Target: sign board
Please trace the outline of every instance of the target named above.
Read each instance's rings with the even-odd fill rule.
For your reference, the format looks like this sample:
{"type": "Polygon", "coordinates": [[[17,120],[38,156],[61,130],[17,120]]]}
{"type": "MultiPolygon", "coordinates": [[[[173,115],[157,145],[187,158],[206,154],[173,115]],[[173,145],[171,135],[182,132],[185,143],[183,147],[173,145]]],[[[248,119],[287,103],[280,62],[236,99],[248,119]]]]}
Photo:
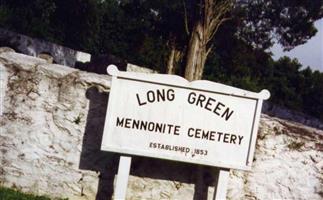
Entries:
{"type": "Polygon", "coordinates": [[[173,75],[151,74],[118,71],[116,67],[109,65],[108,72],[112,77],[111,88],[101,149],[107,151],[185,162],[219,167],[249,170],[252,163],[261,109],[263,100],[269,98],[270,94],[267,90],[262,90],[259,94],[221,84],[204,80],[189,82],[184,78],[173,75]]]}

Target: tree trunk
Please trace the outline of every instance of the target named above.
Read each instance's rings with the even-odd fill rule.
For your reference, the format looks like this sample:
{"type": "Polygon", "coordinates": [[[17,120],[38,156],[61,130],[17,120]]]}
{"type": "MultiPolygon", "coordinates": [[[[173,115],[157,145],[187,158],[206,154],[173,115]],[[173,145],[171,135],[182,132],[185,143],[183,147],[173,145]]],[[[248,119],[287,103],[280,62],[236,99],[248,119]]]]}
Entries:
{"type": "Polygon", "coordinates": [[[176,45],[175,42],[172,42],[171,45],[171,49],[170,53],[168,57],[167,64],[167,74],[175,74],[176,68],[181,59],[182,52],[176,49],[176,45]]]}
{"type": "Polygon", "coordinates": [[[201,79],[203,74],[204,67],[207,57],[209,53],[213,46],[209,44],[212,39],[217,31],[220,25],[225,21],[229,19],[225,17],[226,13],[230,11],[233,5],[231,0],[224,0],[220,1],[214,0],[202,0],[201,3],[197,7],[199,10],[198,15],[195,16],[194,20],[195,24],[191,31],[190,40],[187,49],[185,68],[185,78],[190,81],[197,80],[201,79]]]}
{"type": "Polygon", "coordinates": [[[188,49],[186,57],[185,76],[186,79],[190,81],[197,80],[201,79],[202,77],[204,67],[207,55],[206,38],[204,38],[203,28],[200,22],[198,22],[194,27],[192,31],[191,37],[189,42],[188,49]]]}
{"type": "Polygon", "coordinates": [[[167,66],[167,74],[174,74],[175,72],[175,56],[176,50],[172,45],[171,51],[168,57],[167,66]]]}

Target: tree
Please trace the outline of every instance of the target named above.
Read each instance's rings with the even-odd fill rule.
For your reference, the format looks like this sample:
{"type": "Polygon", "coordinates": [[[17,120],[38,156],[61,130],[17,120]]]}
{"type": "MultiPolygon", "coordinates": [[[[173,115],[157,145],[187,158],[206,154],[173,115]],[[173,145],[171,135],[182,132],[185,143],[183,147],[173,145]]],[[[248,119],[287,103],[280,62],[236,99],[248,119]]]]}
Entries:
{"type": "Polygon", "coordinates": [[[34,0],[27,3],[25,0],[0,0],[0,25],[18,33],[26,34],[32,37],[42,38],[47,40],[77,49],[81,49],[84,51],[90,51],[95,48],[98,37],[98,28],[100,13],[97,0],[70,0],[66,1],[54,0],[34,0]]]}
{"type": "Polygon", "coordinates": [[[141,1],[141,6],[146,6],[152,8],[152,12],[156,14],[156,19],[154,28],[156,37],[162,37],[169,50],[169,55],[167,58],[167,73],[173,73],[176,71],[176,67],[180,67],[179,72],[189,80],[201,78],[206,59],[212,49],[211,41],[217,31],[222,23],[231,17],[225,17],[231,9],[232,5],[233,5],[231,0],[195,0],[189,1],[185,0],[181,1],[151,1],[141,1]]]}
{"type": "Polygon", "coordinates": [[[256,1],[250,0],[198,0],[168,1],[162,4],[160,1],[151,1],[147,0],[139,1],[133,1],[126,1],[130,4],[134,2],[140,6],[151,7],[151,12],[155,13],[157,21],[155,24],[161,25],[161,28],[154,27],[157,31],[170,24],[174,24],[178,26],[168,26],[167,33],[160,31],[156,35],[165,39],[169,45],[168,72],[176,71],[171,69],[178,61],[182,62],[179,66],[185,69],[184,75],[188,80],[201,79],[207,57],[210,53],[218,45],[214,42],[214,38],[224,22],[231,20],[237,27],[235,35],[238,39],[242,40],[256,48],[264,50],[268,49],[276,38],[287,50],[305,42],[317,32],[313,24],[315,20],[319,19],[323,16],[322,7],[322,1],[318,0],[309,1],[273,0],[260,0],[256,1]],[[174,56],[176,51],[182,56],[174,56]]]}
{"type": "Polygon", "coordinates": [[[207,59],[219,47],[218,43],[219,31],[231,26],[234,38],[262,51],[268,50],[276,39],[287,50],[305,42],[317,32],[312,23],[323,16],[321,0],[304,1],[300,0],[184,0],[177,1],[171,0],[72,0],[68,1],[52,0],[36,0],[27,4],[21,0],[0,0],[0,23],[22,33],[28,33],[32,36],[41,37],[63,44],[73,48],[94,53],[113,53],[131,62],[157,68],[169,73],[176,73],[183,76],[189,80],[201,79],[207,59]]]}
{"type": "Polygon", "coordinates": [[[301,65],[295,60],[284,58],[274,62],[268,50],[274,40],[278,41],[288,50],[307,41],[317,31],[313,26],[313,22],[322,17],[322,2],[318,0],[305,1],[295,0],[291,1],[283,0],[234,0],[183,0],[179,1],[169,0],[71,0],[67,1],[53,0],[34,0],[27,4],[22,0],[0,0],[0,25],[6,28],[35,37],[41,38],[80,50],[86,51],[92,54],[113,54],[135,64],[152,68],[160,72],[175,73],[184,76],[190,80],[199,79],[204,70],[203,78],[235,86],[254,91],[258,91],[262,88],[268,88],[272,94],[271,102],[307,113],[322,118],[323,108],[323,78],[322,73],[313,72],[309,69],[301,70],[301,65]]]}
{"type": "Polygon", "coordinates": [[[159,71],[163,71],[162,67],[165,67],[166,46],[163,39],[157,35],[155,33],[154,27],[156,27],[155,22],[157,24],[156,15],[150,11],[151,7],[146,6],[137,1],[133,1],[131,4],[123,1],[118,2],[114,0],[106,0],[101,5],[101,11],[100,34],[98,42],[98,45],[100,53],[111,53],[125,59],[129,62],[155,69],[159,71]]]}
{"type": "Polygon", "coordinates": [[[0,0],[0,25],[5,27],[16,31],[20,33],[32,34],[32,36],[47,37],[52,37],[51,33],[52,29],[50,25],[50,16],[54,13],[56,8],[53,0],[35,0],[28,3],[23,0],[0,0]]]}
{"type": "Polygon", "coordinates": [[[230,11],[232,6],[232,2],[230,1],[205,0],[200,2],[200,4],[195,5],[196,9],[192,16],[192,20],[193,26],[190,32],[190,37],[187,49],[185,69],[185,76],[188,80],[201,79],[203,73],[204,67],[207,57],[213,48],[213,44],[209,45],[210,42],[214,36],[221,24],[231,18],[225,15],[230,11]]]}
{"type": "Polygon", "coordinates": [[[317,31],[313,23],[317,20],[323,17],[323,2],[320,0],[305,1],[299,0],[258,0],[256,1],[248,0],[241,4],[240,8],[244,10],[245,15],[243,18],[242,24],[238,33],[240,37],[244,38],[248,43],[252,43],[254,46],[262,49],[266,49],[272,45],[274,39],[280,43],[286,50],[290,50],[296,46],[304,43],[313,36],[314,36],[317,31]]]}

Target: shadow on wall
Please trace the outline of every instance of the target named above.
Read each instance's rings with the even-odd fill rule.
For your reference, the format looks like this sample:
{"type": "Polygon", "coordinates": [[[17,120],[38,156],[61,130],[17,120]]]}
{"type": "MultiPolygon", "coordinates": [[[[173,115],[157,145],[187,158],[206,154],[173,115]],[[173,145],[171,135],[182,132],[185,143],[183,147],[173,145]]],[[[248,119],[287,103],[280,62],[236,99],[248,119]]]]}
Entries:
{"type": "Polygon", "coordinates": [[[85,131],[83,139],[82,149],[79,167],[80,169],[87,170],[95,171],[100,173],[98,191],[96,199],[111,199],[113,192],[113,186],[114,176],[116,172],[118,164],[118,155],[113,153],[101,151],[100,149],[103,133],[106,111],[108,99],[108,94],[104,93],[100,93],[96,88],[89,88],[86,93],[86,97],[88,98],[90,102],[85,131]]]}
{"type": "MultiPolygon", "coordinates": [[[[103,133],[108,98],[108,94],[99,92],[96,88],[89,88],[86,95],[90,102],[89,112],[87,118],[86,126],[84,136],[81,156],[79,168],[85,170],[100,172],[98,189],[96,197],[96,200],[101,200],[112,199],[114,178],[117,172],[120,154],[101,151],[100,149],[103,133]]],[[[184,183],[195,184],[194,200],[207,200],[208,186],[213,186],[216,181],[218,173],[217,168],[208,167],[157,159],[136,156],[132,156],[132,161],[130,173],[131,175],[139,177],[145,177],[155,179],[173,181],[184,183]]],[[[180,189],[181,185],[179,183],[176,189],[180,189]]]]}

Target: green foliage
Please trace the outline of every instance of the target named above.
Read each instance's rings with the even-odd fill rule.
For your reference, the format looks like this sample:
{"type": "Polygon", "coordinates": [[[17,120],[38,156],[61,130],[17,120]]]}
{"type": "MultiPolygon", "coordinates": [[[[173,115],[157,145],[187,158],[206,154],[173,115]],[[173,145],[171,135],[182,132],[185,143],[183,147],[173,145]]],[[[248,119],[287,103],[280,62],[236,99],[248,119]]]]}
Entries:
{"type": "Polygon", "coordinates": [[[79,125],[79,124],[81,121],[81,116],[76,116],[78,117],[74,118],[73,122],[78,125],[79,125]]]}
{"type": "MultiPolygon", "coordinates": [[[[163,71],[167,62],[167,54],[169,53],[170,43],[175,43],[177,49],[185,54],[190,36],[187,30],[191,30],[196,20],[201,13],[197,12],[199,7],[204,5],[195,0],[174,1],[170,0],[72,0],[65,1],[57,0],[34,0],[27,3],[23,0],[0,0],[0,25],[9,29],[35,37],[43,38],[78,50],[82,50],[93,54],[106,53],[114,54],[135,64],[146,66],[163,71]]],[[[323,13],[321,9],[323,3],[319,0],[305,1],[296,1],[284,0],[280,1],[272,0],[267,1],[263,0],[253,1],[236,1],[233,11],[229,13],[231,29],[229,35],[234,35],[234,39],[241,40],[252,46],[267,50],[271,45],[274,37],[288,49],[305,42],[317,32],[313,25],[314,21],[322,17],[323,13]]],[[[218,33],[212,43],[219,50],[217,42],[220,37],[218,33]]],[[[221,25],[219,31],[224,28],[221,25]]]]}
{"type": "Polygon", "coordinates": [[[295,59],[291,59],[287,57],[283,57],[276,61],[272,60],[270,54],[254,49],[242,42],[230,40],[233,48],[226,48],[224,47],[212,54],[210,59],[206,65],[204,75],[204,79],[208,79],[213,81],[220,82],[253,91],[258,92],[265,87],[271,92],[271,96],[270,100],[272,103],[309,114],[323,120],[323,73],[316,71],[313,72],[310,68],[303,69],[300,63],[295,59]]]}
{"type": "Polygon", "coordinates": [[[31,1],[27,3],[23,0],[0,0],[0,25],[4,26],[15,31],[28,34],[32,36],[43,37],[52,37],[51,33],[53,29],[50,25],[50,16],[54,13],[55,9],[55,3],[51,0],[37,0],[31,1]]]}
{"type": "Polygon", "coordinates": [[[0,24],[6,24],[10,15],[10,11],[6,6],[2,5],[0,5],[0,24]]]}
{"type": "MultiPolygon", "coordinates": [[[[50,198],[43,196],[38,196],[30,194],[26,194],[12,189],[1,187],[0,188],[0,200],[50,200],[50,198]]],[[[62,198],[61,200],[63,200],[62,198]]],[[[65,200],[67,200],[66,198],[65,200]]]]}
{"type": "Polygon", "coordinates": [[[319,19],[322,18],[323,14],[322,8],[323,2],[320,0],[303,1],[297,0],[247,0],[245,1],[241,1],[237,7],[241,14],[240,19],[241,26],[239,26],[239,31],[237,32],[239,36],[249,43],[254,45],[262,49],[268,49],[272,44],[275,38],[285,49],[289,50],[298,45],[303,44],[317,32],[316,28],[314,26],[314,22],[319,19]]]}
{"type": "Polygon", "coordinates": [[[92,51],[96,46],[96,42],[98,38],[99,26],[99,19],[100,13],[99,6],[95,0],[69,0],[67,1],[53,0],[55,4],[56,9],[51,18],[51,27],[56,28],[52,31],[55,37],[60,39],[64,45],[77,49],[81,49],[85,51],[92,51]]]}
{"type": "Polygon", "coordinates": [[[150,7],[142,5],[140,1],[136,1],[131,4],[126,1],[122,1],[118,2],[113,0],[108,0],[101,3],[101,8],[100,29],[97,49],[96,52],[113,54],[125,59],[129,62],[134,63],[138,65],[145,66],[162,71],[162,68],[165,64],[165,58],[168,50],[167,49],[162,38],[156,38],[153,31],[154,29],[156,20],[156,16],[150,9],[150,7]]]}

